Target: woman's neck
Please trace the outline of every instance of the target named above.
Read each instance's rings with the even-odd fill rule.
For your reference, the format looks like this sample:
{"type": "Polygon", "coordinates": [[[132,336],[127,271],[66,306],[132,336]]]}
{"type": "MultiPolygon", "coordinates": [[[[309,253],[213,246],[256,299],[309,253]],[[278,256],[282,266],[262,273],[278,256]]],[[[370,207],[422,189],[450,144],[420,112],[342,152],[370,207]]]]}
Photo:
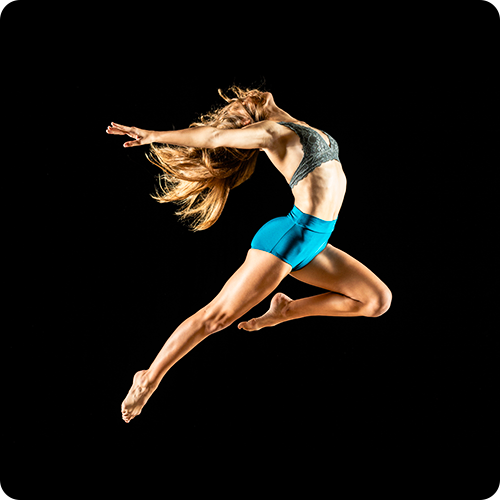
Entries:
{"type": "Polygon", "coordinates": [[[282,121],[297,121],[297,120],[293,118],[290,114],[281,109],[277,107],[275,109],[271,111],[271,112],[267,118],[267,120],[279,122],[282,121]]]}

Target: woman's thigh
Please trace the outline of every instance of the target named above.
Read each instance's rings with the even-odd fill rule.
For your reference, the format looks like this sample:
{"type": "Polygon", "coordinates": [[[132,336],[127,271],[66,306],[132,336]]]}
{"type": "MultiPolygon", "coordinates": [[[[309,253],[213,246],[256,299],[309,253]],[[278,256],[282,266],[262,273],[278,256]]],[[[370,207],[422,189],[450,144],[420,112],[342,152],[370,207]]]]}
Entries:
{"type": "Polygon", "coordinates": [[[261,250],[251,249],[248,253],[245,261],[241,267],[233,274],[213,301],[204,308],[212,318],[216,318],[225,326],[235,321],[268,296],[291,271],[291,266],[274,255],[261,250]]]}
{"type": "Polygon", "coordinates": [[[290,274],[299,280],[317,287],[344,295],[360,302],[367,303],[371,301],[374,295],[390,295],[389,289],[376,275],[360,262],[341,250],[328,244],[326,248],[319,254],[305,267],[290,274]]]}

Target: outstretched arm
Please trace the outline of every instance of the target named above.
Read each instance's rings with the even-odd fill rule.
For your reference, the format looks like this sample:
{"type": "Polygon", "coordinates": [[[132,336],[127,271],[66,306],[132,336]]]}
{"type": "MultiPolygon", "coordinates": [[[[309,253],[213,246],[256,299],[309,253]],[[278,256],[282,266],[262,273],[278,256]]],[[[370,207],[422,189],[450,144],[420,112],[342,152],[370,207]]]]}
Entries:
{"type": "Polygon", "coordinates": [[[153,142],[204,148],[229,147],[245,149],[261,149],[269,147],[272,137],[269,127],[265,125],[265,122],[259,122],[240,129],[219,129],[212,127],[196,127],[174,131],[156,132],[117,124],[113,122],[108,128],[106,133],[114,135],[127,135],[135,140],[124,143],[124,147],[131,147],[149,144],[153,142]]]}
{"type": "Polygon", "coordinates": [[[112,122],[112,125],[108,127],[106,133],[113,135],[127,135],[136,140],[123,143],[125,147],[131,147],[145,145],[155,142],[166,143],[174,145],[181,145],[207,148],[208,147],[215,147],[212,145],[214,133],[217,129],[210,127],[203,127],[193,128],[176,131],[160,132],[141,129],[134,127],[129,127],[112,122]]]}

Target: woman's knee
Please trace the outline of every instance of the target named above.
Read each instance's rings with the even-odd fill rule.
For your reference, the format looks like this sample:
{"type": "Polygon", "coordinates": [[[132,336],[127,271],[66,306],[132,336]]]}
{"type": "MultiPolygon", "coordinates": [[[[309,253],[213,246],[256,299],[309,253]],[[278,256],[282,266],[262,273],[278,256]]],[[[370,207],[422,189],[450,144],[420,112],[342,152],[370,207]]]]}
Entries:
{"type": "Polygon", "coordinates": [[[208,336],[221,331],[230,326],[236,319],[235,314],[221,307],[215,307],[210,305],[201,310],[202,314],[202,318],[203,328],[207,336],[208,336]]]}
{"type": "Polygon", "coordinates": [[[387,312],[390,307],[392,300],[392,293],[388,287],[384,287],[376,291],[366,305],[366,316],[371,317],[378,317],[382,315],[387,312]]]}

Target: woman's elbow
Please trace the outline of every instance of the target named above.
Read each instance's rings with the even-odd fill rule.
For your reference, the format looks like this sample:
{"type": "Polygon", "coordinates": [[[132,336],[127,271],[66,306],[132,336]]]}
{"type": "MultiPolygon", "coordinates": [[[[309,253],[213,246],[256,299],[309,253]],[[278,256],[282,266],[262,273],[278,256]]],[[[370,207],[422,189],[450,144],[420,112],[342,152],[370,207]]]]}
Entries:
{"type": "Polygon", "coordinates": [[[213,127],[206,127],[210,131],[207,131],[206,144],[204,147],[208,148],[213,149],[224,146],[222,137],[221,130],[218,129],[213,127]]]}

